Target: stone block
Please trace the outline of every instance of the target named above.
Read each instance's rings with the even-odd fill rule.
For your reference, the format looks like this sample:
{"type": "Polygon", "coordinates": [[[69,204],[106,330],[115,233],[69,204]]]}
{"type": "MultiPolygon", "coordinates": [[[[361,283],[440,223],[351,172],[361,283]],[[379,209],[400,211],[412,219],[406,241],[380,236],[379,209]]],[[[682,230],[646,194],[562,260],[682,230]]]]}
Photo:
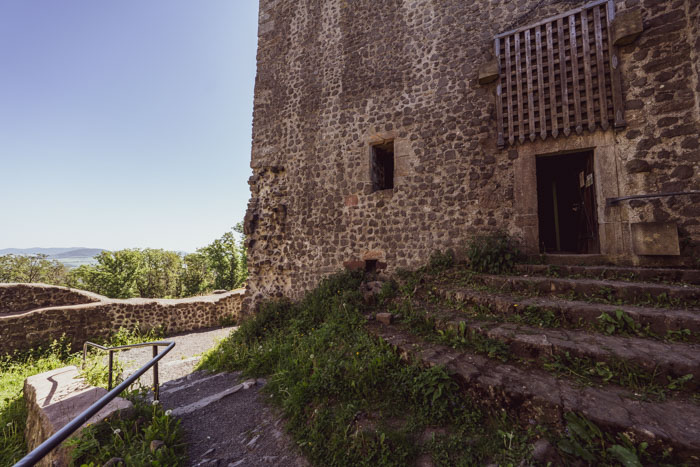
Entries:
{"type": "Polygon", "coordinates": [[[631,224],[632,240],[633,250],[636,255],[666,255],[679,256],[680,252],[677,227],[676,223],[669,223],[657,222],[655,223],[635,223],[631,224]]]}
{"type": "Polygon", "coordinates": [[[641,10],[640,8],[634,8],[619,12],[613,21],[612,28],[613,44],[618,46],[631,44],[643,32],[643,26],[641,10]]]}
{"type": "Polygon", "coordinates": [[[493,59],[488,62],[482,65],[479,69],[478,82],[482,85],[488,84],[497,80],[499,73],[499,68],[498,63],[496,59],[493,59]]]}
{"type": "MultiPolygon", "coordinates": [[[[106,389],[89,386],[79,375],[79,370],[73,365],[28,377],[24,384],[24,392],[28,413],[25,434],[28,450],[33,450],[107,393],[106,389]]],[[[134,407],[130,401],[117,397],[86,422],[73,436],[77,436],[85,426],[99,423],[108,418],[127,415],[134,407]]],[[[63,465],[68,465],[69,450],[62,445],[44,458],[38,465],[42,466],[63,465]]]]}
{"type": "Polygon", "coordinates": [[[376,320],[386,325],[390,325],[393,321],[393,317],[392,313],[377,313],[376,316],[376,320]]]}

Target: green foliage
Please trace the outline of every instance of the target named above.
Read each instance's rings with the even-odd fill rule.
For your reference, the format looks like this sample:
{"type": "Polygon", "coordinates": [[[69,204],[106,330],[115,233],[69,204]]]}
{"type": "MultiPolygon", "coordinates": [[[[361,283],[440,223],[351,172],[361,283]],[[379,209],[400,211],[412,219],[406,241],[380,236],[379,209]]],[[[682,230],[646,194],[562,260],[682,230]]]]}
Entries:
{"type": "Polygon", "coordinates": [[[130,298],[138,296],[138,280],[143,268],[143,253],[137,249],[125,249],[117,251],[104,251],[95,257],[97,261],[97,265],[83,265],[70,271],[68,280],[69,286],[91,291],[112,298],[130,298]]]}
{"type": "Polygon", "coordinates": [[[42,283],[54,285],[64,285],[68,272],[68,270],[65,265],[55,260],[49,260],[47,255],[41,254],[24,256],[11,254],[0,256],[0,283],[8,283],[12,282],[27,283],[42,283]]]}
{"type": "Polygon", "coordinates": [[[159,341],[165,337],[164,331],[161,327],[153,328],[146,330],[141,329],[138,322],[134,328],[130,328],[120,327],[119,330],[110,337],[109,342],[111,346],[119,346],[142,343],[146,342],[159,341]]]}
{"type": "Polygon", "coordinates": [[[443,367],[423,368],[416,364],[405,364],[390,346],[369,336],[364,329],[363,303],[359,288],[363,274],[346,272],[323,280],[316,290],[306,295],[300,302],[279,301],[266,303],[258,313],[244,321],[238,330],[216,348],[205,355],[201,367],[213,370],[240,370],[247,375],[266,375],[268,382],[265,388],[274,403],[282,409],[290,431],[303,451],[313,463],[321,465],[410,465],[421,452],[415,441],[427,426],[452,426],[461,442],[435,443],[424,449],[440,451],[439,455],[462,462],[482,464],[488,459],[506,460],[517,451],[520,460],[529,455],[519,430],[511,424],[507,430],[514,438],[508,447],[503,445],[503,439],[482,411],[458,389],[454,382],[443,367]],[[380,420],[369,429],[361,423],[362,419],[380,420]],[[381,423],[387,419],[402,419],[400,426],[381,423]]]}
{"type": "Polygon", "coordinates": [[[516,263],[519,261],[520,253],[515,240],[504,232],[498,232],[493,234],[484,236],[476,236],[467,244],[467,256],[470,268],[478,273],[499,274],[509,273],[514,270],[516,263]]]}
{"type": "Polygon", "coordinates": [[[381,288],[377,296],[377,302],[381,305],[386,304],[394,298],[395,298],[398,293],[398,285],[395,280],[390,280],[383,283],[381,288]]]}
{"type": "Polygon", "coordinates": [[[601,465],[620,464],[626,467],[640,467],[644,464],[648,464],[651,459],[647,451],[648,445],[645,441],[635,445],[623,432],[614,437],[604,433],[594,423],[582,416],[569,412],[564,415],[567,422],[566,435],[560,439],[558,445],[560,452],[564,454],[568,461],[581,460],[591,465],[601,465]]]}
{"type": "Polygon", "coordinates": [[[644,337],[650,335],[649,326],[644,327],[633,319],[628,313],[618,309],[615,312],[613,317],[604,312],[597,318],[598,322],[598,328],[606,334],[610,335],[615,334],[632,335],[636,335],[644,337]]]}
{"type": "Polygon", "coordinates": [[[455,253],[450,249],[448,249],[443,252],[439,250],[435,250],[431,255],[429,259],[429,268],[431,272],[437,272],[445,270],[450,268],[454,265],[455,261],[455,253]]]}
{"type": "MultiPolygon", "coordinates": [[[[22,388],[25,379],[30,376],[70,365],[82,366],[82,352],[73,351],[68,339],[64,336],[45,347],[38,347],[29,351],[0,356],[0,465],[12,465],[26,454],[23,429],[26,424],[26,409],[22,388]]],[[[125,447],[114,443],[118,442],[103,425],[92,427],[91,436],[88,432],[85,443],[80,443],[80,450],[86,454],[86,464],[99,459],[98,466],[107,461],[101,456],[113,453],[109,457],[126,457],[118,453],[127,454],[135,462],[126,465],[150,465],[150,461],[161,461],[160,465],[179,465],[173,461],[182,454],[179,428],[173,424],[175,420],[165,419],[161,409],[147,406],[149,417],[144,417],[142,398],[137,399],[136,392],[128,396],[137,403],[137,415],[134,419],[113,421],[109,425],[115,429],[120,428],[124,433],[129,426],[133,435],[125,447]],[[165,441],[169,449],[150,458],[143,457],[142,444],[136,442],[150,442],[151,438],[165,441]],[[151,420],[147,423],[140,422],[138,427],[134,426],[134,421],[140,418],[151,420]],[[140,461],[144,459],[152,459],[145,464],[140,461]]],[[[103,353],[88,353],[85,369],[81,373],[91,385],[106,387],[108,375],[103,353]]],[[[161,336],[160,330],[155,329],[144,333],[120,329],[105,345],[114,346],[158,340],[161,336]]],[[[115,369],[119,374],[121,364],[115,357],[115,369]]]]}
{"type": "Polygon", "coordinates": [[[146,298],[173,297],[178,297],[182,295],[180,276],[183,268],[181,256],[175,252],[158,249],[146,249],[141,252],[141,257],[140,272],[137,277],[136,281],[136,285],[138,292],[138,296],[146,298]]]}
{"type": "Polygon", "coordinates": [[[242,242],[240,247],[234,235],[234,230],[242,233],[242,228],[240,224],[233,230],[225,233],[221,238],[215,240],[209,245],[198,250],[207,260],[210,269],[213,273],[214,281],[213,288],[230,290],[241,286],[247,277],[247,254],[242,242]]]}
{"type": "Polygon", "coordinates": [[[467,348],[486,355],[492,358],[498,359],[504,362],[510,360],[510,353],[508,345],[501,341],[496,339],[492,339],[480,333],[473,329],[469,329],[466,322],[462,321],[459,324],[457,329],[439,330],[437,332],[440,337],[442,342],[455,348],[467,348]]]}
{"type": "Polygon", "coordinates": [[[207,256],[201,252],[187,254],[183,259],[183,270],[181,274],[182,291],[184,296],[193,296],[203,294],[212,289],[214,281],[214,273],[211,268],[207,256]]]}
{"type": "Polygon", "coordinates": [[[107,419],[102,423],[86,427],[77,438],[70,439],[67,443],[73,447],[71,465],[101,465],[114,457],[121,457],[127,465],[177,466],[185,464],[185,446],[182,440],[180,421],[172,417],[156,403],[148,403],[143,393],[136,391],[125,395],[134,405],[134,415],[126,419],[107,419]],[[150,449],[150,443],[155,440],[163,441],[166,445],[152,453],[150,449]]]}
{"type": "MultiPolygon", "coordinates": [[[[24,380],[29,376],[69,365],[80,365],[81,355],[72,351],[68,339],[64,336],[54,341],[46,348],[39,347],[27,352],[17,352],[13,354],[0,356],[0,465],[12,465],[26,454],[26,446],[24,440],[24,428],[26,424],[26,408],[22,390],[24,380]]],[[[102,382],[105,377],[104,373],[101,379],[96,377],[91,381],[102,382]]]]}
{"type": "Polygon", "coordinates": [[[246,252],[243,242],[238,242],[233,232],[241,229],[239,225],[209,245],[183,257],[176,252],[159,249],[127,249],[116,251],[104,251],[96,257],[97,265],[83,265],[70,271],[66,281],[69,286],[94,292],[112,298],[130,298],[134,297],[155,298],[173,298],[197,295],[210,292],[214,289],[233,289],[241,286],[247,278],[247,263],[246,252]]]}

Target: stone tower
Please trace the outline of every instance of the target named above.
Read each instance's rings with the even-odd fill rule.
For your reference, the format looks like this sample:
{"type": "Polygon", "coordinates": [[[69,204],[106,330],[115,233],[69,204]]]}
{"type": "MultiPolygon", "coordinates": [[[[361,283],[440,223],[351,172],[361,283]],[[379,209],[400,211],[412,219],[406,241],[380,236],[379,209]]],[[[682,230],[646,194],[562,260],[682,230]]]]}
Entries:
{"type": "Polygon", "coordinates": [[[325,275],[347,267],[389,271],[423,264],[435,249],[460,249],[474,235],[501,229],[520,239],[528,253],[600,254],[611,262],[638,264],[687,264],[697,260],[700,246],[700,195],[690,194],[700,188],[700,3],[696,0],[603,0],[590,3],[568,0],[261,0],[250,186],[252,193],[245,222],[249,251],[249,292],[254,299],[279,295],[297,297],[325,275]]]}

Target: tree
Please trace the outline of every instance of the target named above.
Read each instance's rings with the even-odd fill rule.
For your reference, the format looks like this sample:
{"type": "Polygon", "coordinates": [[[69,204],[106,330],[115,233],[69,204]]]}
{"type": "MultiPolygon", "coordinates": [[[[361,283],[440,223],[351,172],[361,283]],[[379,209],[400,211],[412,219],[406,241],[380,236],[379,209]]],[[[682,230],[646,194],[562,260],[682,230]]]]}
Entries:
{"type": "Polygon", "coordinates": [[[210,290],[214,287],[214,274],[209,264],[207,256],[201,252],[187,254],[183,259],[183,269],[181,274],[182,292],[182,296],[192,296],[202,294],[210,290]]]}
{"type": "Polygon", "coordinates": [[[224,233],[222,237],[214,241],[209,245],[196,251],[205,255],[214,274],[214,287],[218,289],[226,289],[230,290],[239,287],[247,278],[247,259],[244,247],[237,242],[234,232],[237,228],[242,230],[240,224],[228,232],[224,233]]]}
{"type": "Polygon", "coordinates": [[[25,256],[25,255],[10,255],[0,256],[0,282],[38,283],[38,282],[56,285],[65,285],[67,277],[68,270],[65,265],[56,260],[49,260],[47,255],[41,254],[25,256]]]}
{"type": "Polygon", "coordinates": [[[155,298],[166,298],[179,297],[181,294],[181,283],[179,279],[182,272],[182,259],[176,252],[159,249],[144,249],[141,253],[141,267],[137,279],[137,285],[140,297],[155,298]]]}
{"type": "Polygon", "coordinates": [[[113,252],[105,250],[96,256],[97,265],[83,265],[71,271],[69,277],[69,282],[71,286],[91,291],[112,298],[130,298],[139,296],[137,283],[143,267],[143,257],[141,251],[137,249],[126,249],[113,252]]]}

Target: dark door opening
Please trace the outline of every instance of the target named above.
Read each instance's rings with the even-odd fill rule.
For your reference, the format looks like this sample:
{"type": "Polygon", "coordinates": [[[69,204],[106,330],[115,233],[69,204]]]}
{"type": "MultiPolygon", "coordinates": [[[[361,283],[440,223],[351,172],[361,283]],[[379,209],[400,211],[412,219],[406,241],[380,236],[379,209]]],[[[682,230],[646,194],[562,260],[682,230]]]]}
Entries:
{"type": "Polygon", "coordinates": [[[552,156],[540,156],[536,161],[540,252],[583,253],[599,253],[598,228],[593,169],[593,151],[552,156]]]}

